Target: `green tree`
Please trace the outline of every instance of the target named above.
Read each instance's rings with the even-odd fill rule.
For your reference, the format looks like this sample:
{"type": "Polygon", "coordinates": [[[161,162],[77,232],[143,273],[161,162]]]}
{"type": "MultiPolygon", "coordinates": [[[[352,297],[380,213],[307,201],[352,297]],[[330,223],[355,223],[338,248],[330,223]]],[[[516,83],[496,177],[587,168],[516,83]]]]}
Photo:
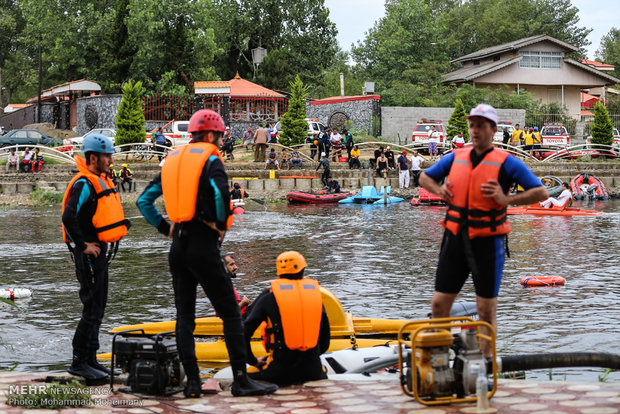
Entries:
{"type": "MultiPolygon", "coordinates": [[[[215,43],[214,27],[224,23],[212,21],[213,6],[209,0],[198,0],[186,2],[180,2],[176,0],[129,0],[129,12],[126,18],[129,37],[129,47],[135,51],[129,70],[133,78],[142,80],[145,88],[148,92],[156,92],[158,83],[166,73],[173,72],[175,84],[182,85],[187,93],[193,93],[194,81],[216,78],[213,62],[214,56],[218,49],[215,43]]],[[[170,85],[170,81],[163,84],[170,85]]]]}
{"type": "Polygon", "coordinates": [[[591,126],[592,142],[593,144],[612,145],[613,141],[613,124],[606,108],[601,102],[597,102],[594,107],[594,118],[591,126]]]}
{"type": "Polygon", "coordinates": [[[288,111],[281,117],[282,133],[279,139],[281,144],[287,146],[303,144],[307,135],[308,125],[305,119],[306,115],[305,106],[305,99],[307,96],[307,92],[306,88],[298,75],[290,85],[291,89],[291,97],[289,101],[288,111]]]}
{"type": "Polygon", "coordinates": [[[254,0],[215,0],[213,10],[215,23],[225,29],[216,31],[216,42],[219,48],[215,63],[219,75],[224,79],[230,79],[238,72],[242,78],[252,78],[254,74],[251,50],[259,46],[267,48],[267,55],[256,75],[261,84],[274,89],[286,89],[293,79],[292,74],[296,72],[304,83],[312,81],[321,70],[332,62],[337,53],[336,26],[329,19],[329,10],[325,7],[324,0],[266,0],[258,2],[254,0]]]}
{"type": "Polygon", "coordinates": [[[466,113],[464,106],[461,100],[457,98],[455,101],[455,108],[450,117],[448,121],[447,132],[448,138],[452,138],[460,132],[462,131],[466,142],[470,141],[469,140],[469,136],[467,120],[465,119],[466,113]]]}
{"type": "Polygon", "coordinates": [[[601,61],[608,64],[614,65],[617,68],[609,73],[617,77],[620,72],[620,30],[614,27],[613,26],[608,33],[602,37],[600,45],[596,53],[596,57],[601,61]]]}
{"type": "Polygon", "coordinates": [[[145,141],[145,135],[144,123],[145,125],[144,111],[140,99],[144,92],[142,82],[138,81],[134,83],[131,79],[122,86],[123,97],[119,106],[115,122],[117,128],[116,141],[116,145],[120,145],[134,143],[141,143],[145,141]]]}
{"type": "Polygon", "coordinates": [[[579,10],[571,4],[571,0],[469,0],[455,6],[453,2],[445,8],[438,18],[444,31],[441,38],[445,40],[447,54],[452,59],[489,47],[536,35],[545,34],[580,48],[581,54],[585,56],[585,48],[589,43],[587,36],[593,30],[583,27],[579,27],[579,10]]]}

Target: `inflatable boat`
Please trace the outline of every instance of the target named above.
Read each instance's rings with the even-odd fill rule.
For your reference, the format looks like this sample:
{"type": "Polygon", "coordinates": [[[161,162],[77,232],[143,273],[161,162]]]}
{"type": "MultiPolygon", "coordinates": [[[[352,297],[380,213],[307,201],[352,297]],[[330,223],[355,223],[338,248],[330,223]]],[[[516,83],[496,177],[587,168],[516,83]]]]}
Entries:
{"type": "MultiPolygon", "coordinates": [[[[345,312],[341,304],[332,292],[321,286],[322,301],[329,319],[331,332],[330,351],[345,349],[354,346],[362,348],[372,347],[386,344],[395,339],[400,327],[410,321],[406,320],[354,317],[351,313],[345,312]]],[[[221,319],[217,317],[196,318],[195,336],[206,337],[206,342],[196,342],[196,353],[199,361],[212,362],[219,362],[228,361],[228,355],[225,342],[222,338],[223,334],[223,324],[221,319]]],[[[165,321],[161,322],[149,323],[117,327],[109,332],[116,333],[131,330],[140,330],[147,335],[154,335],[158,333],[174,331],[176,326],[176,321],[165,321]]],[[[455,303],[452,308],[452,316],[471,316],[476,314],[476,303],[455,303]]],[[[251,344],[253,352],[257,357],[266,355],[261,339],[261,328],[259,327],[253,334],[251,344]]],[[[100,359],[107,360],[111,357],[109,353],[98,355],[100,359]]]]}
{"type": "Polygon", "coordinates": [[[391,204],[404,201],[404,198],[390,196],[391,186],[384,188],[383,185],[378,193],[377,189],[373,186],[364,186],[357,194],[338,201],[339,203],[346,204],[391,204]]]}
{"type": "Polygon", "coordinates": [[[570,181],[571,192],[576,200],[581,200],[588,197],[600,200],[608,200],[609,196],[605,186],[600,179],[593,175],[585,174],[579,174],[570,181]]]}
{"type": "Polygon", "coordinates": [[[350,192],[346,193],[316,193],[310,192],[292,191],[287,194],[286,198],[289,203],[309,203],[316,204],[331,203],[335,203],[352,195],[350,192]]]}
{"type": "Polygon", "coordinates": [[[570,198],[564,206],[554,206],[547,208],[542,207],[538,204],[534,204],[524,207],[515,207],[507,208],[507,214],[510,215],[524,215],[522,214],[533,215],[558,216],[594,216],[602,213],[601,211],[593,210],[589,210],[567,207],[570,203],[570,198]]]}
{"type": "Polygon", "coordinates": [[[412,198],[411,203],[412,206],[417,206],[421,204],[438,204],[445,203],[443,199],[436,195],[421,187],[419,189],[419,194],[417,198],[412,198]]]}

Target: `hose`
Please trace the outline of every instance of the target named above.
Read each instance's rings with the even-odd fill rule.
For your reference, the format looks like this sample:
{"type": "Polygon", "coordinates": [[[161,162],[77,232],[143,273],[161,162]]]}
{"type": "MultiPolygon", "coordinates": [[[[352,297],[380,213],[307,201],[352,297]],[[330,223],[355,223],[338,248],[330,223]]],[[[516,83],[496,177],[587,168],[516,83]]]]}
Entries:
{"type": "Polygon", "coordinates": [[[620,355],[605,353],[594,353],[583,352],[579,353],[561,353],[539,354],[532,354],[508,356],[498,357],[498,372],[506,372],[522,370],[541,369],[563,367],[578,367],[583,366],[608,368],[620,370],[620,355]]]}
{"type": "Polygon", "coordinates": [[[344,373],[346,374],[373,373],[382,369],[388,368],[393,366],[399,363],[399,358],[397,354],[375,359],[361,365],[355,368],[349,370],[344,373]]]}

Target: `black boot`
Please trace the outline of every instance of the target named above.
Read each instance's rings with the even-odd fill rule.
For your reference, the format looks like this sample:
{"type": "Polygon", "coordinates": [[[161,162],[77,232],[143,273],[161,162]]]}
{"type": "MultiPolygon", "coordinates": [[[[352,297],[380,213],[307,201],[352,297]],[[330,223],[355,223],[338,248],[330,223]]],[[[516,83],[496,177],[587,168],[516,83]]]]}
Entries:
{"type": "Polygon", "coordinates": [[[88,380],[99,380],[104,379],[109,376],[107,373],[99,370],[89,365],[87,360],[85,358],[73,355],[73,360],[71,365],[67,371],[73,375],[80,376],[88,380]]]}
{"type": "Polygon", "coordinates": [[[273,384],[255,381],[248,377],[246,373],[239,370],[235,375],[231,390],[232,396],[250,396],[271,394],[278,390],[278,386],[273,384]]]}
{"type": "MultiPolygon", "coordinates": [[[[103,372],[110,376],[111,372],[110,368],[106,367],[106,366],[99,363],[96,356],[96,353],[93,353],[91,358],[89,359],[88,364],[90,366],[95,369],[103,372]]],[[[121,371],[118,369],[114,369],[114,375],[116,376],[121,375],[121,371]]]]}
{"type": "Polygon", "coordinates": [[[192,378],[188,378],[186,385],[183,392],[186,398],[197,398],[201,397],[202,393],[202,385],[200,379],[192,378]]]}

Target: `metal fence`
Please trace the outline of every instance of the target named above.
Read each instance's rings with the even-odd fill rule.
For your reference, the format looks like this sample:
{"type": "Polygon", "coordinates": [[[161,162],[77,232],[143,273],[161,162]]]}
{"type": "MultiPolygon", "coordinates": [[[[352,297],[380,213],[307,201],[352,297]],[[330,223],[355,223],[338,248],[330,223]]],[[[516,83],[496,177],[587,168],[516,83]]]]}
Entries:
{"type": "Polygon", "coordinates": [[[230,97],[230,121],[235,122],[277,122],[282,115],[288,111],[288,101],[284,98],[279,98],[261,95],[253,97],[230,97]]]}
{"type": "Polygon", "coordinates": [[[145,120],[150,121],[158,121],[183,120],[189,120],[195,108],[194,97],[183,97],[169,94],[157,93],[152,95],[142,98],[142,103],[144,110],[145,120]]]}
{"type": "MultiPolygon", "coordinates": [[[[594,119],[594,115],[582,115],[581,120],[584,124],[584,137],[590,135],[591,135],[591,123],[592,123],[594,119]]],[[[616,128],[620,130],[620,114],[611,114],[609,115],[614,126],[616,128]]]]}

